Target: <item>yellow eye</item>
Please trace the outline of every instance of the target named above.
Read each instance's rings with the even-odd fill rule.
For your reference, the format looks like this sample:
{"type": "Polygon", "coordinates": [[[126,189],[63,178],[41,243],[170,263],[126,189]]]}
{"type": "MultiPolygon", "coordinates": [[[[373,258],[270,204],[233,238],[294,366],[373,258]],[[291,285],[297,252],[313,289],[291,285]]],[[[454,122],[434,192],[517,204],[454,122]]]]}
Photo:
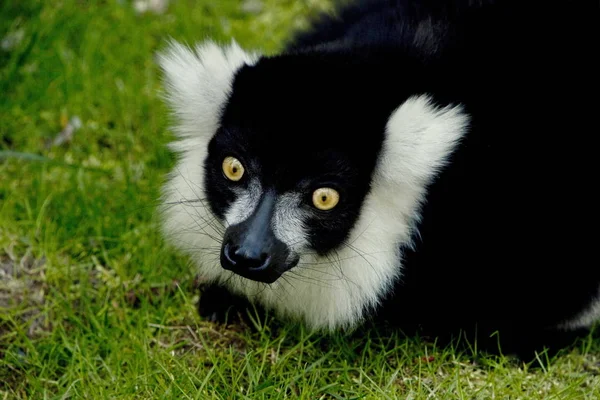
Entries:
{"type": "Polygon", "coordinates": [[[335,190],[331,188],[319,188],[313,192],[312,200],[315,207],[321,210],[329,210],[333,208],[338,204],[339,200],[339,193],[335,190]]]}
{"type": "Polygon", "coordinates": [[[244,168],[240,161],[233,157],[226,157],[223,162],[222,167],[224,173],[227,178],[232,181],[239,181],[242,177],[244,173],[244,168]]]}

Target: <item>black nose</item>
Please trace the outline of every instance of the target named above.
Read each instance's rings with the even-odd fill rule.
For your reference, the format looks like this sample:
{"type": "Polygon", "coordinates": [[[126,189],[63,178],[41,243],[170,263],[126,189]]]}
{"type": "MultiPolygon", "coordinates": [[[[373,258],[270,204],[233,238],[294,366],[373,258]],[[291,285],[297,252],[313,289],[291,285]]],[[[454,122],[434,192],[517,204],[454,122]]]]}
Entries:
{"type": "Polygon", "coordinates": [[[234,269],[261,270],[266,268],[269,264],[270,258],[268,254],[264,252],[260,252],[253,249],[247,249],[227,243],[226,243],[223,249],[224,256],[234,269]]]}
{"type": "Polygon", "coordinates": [[[225,242],[221,252],[221,263],[222,267],[250,280],[268,283],[273,283],[283,273],[278,270],[278,261],[277,253],[283,257],[287,257],[287,253],[282,253],[278,249],[271,248],[276,253],[275,257],[269,253],[264,251],[259,247],[239,246],[235,245],[231,242],[225,242]]]}
{"type": "Polygon", "coordinates": [[[271,222],[275,205],[276,195],[274,191],[266,191],[262,196],[255,210],[246,220],[228,227],[223,238],[223,244],[220,257],[222,267],[250,280],[267,283],[275,282],[287,268],[287,260],[290,252],[287,246],[276,237],[271,227],[271,222]]]}

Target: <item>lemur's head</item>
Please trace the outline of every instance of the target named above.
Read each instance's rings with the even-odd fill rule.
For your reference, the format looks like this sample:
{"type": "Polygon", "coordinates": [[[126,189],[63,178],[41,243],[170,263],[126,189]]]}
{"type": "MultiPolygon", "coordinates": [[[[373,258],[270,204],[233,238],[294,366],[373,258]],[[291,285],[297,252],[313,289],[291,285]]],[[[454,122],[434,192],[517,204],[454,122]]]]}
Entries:
{"type": "Polygon", "coordinates": [[[386,87],[385,66],[362,65],[343,55],[290,54],[271,58],[245,53],[236,43],[221,47],[211,42],[193,49],[174,43],[159,58],[166,77],[167,98],[175,116],[174,129],[178,139],[171,147],[181,155],[165,187],[163,199],[164,228],[168,238],[196,261],[203,276],[286,314],[303,318],[311,327],[324,328],[350,326],[361,320],[367,307],[375,306],[401,272],[400,257],[401,245],[409,243],[426,187],[464,132],[467,120],[458,106],[435,107],[425,93],[396,92],[386,87]]]}

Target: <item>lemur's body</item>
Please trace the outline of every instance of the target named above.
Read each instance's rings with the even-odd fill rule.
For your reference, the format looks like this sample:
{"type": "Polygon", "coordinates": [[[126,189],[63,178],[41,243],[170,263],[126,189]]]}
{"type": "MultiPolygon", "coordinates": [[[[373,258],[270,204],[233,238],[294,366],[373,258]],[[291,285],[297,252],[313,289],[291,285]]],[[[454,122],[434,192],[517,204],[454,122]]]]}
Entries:
{"type": "MultiPolygon", "coordinates": [[[[598,204],[596,155],[592,138],[598,131],[598,6],[589,10],[518,6],[520,2],[485,2],[373,0],[340,9],[340,18],[324,16],[309,31],[296,35],[281,55],[268,58],[246,53],[234,44],[220,48],[210,43],[194,52],[174,44],[162,57],[180,141],[173,146],[182,156],[165,189],[165,231],[197,261],[201,273],[214,284],[316,328],[352,327],[375,314],[400,323],[440,327],[470,327],[476,322],[487,329],[530,335],[589,327],[600,315],[600,267],[594,257],[598,204]]],[[[203,308],[211,309],[210,298],[202,298],[203,308]]]]}

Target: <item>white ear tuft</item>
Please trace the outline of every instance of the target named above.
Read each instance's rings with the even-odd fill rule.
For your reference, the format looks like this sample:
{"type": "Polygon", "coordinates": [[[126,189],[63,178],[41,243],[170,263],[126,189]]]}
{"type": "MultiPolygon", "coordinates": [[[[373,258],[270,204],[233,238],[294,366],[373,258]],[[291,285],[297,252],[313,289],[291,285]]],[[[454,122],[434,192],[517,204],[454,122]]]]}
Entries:
{"type": "Polygon", "coordinates": [[[229,46],[220,46],[211,41],[198,45],[194,50],[174,41],[169,42],[167,49],[158,54],[158,63],[164,73],[166,98],[177,120],[177,124],[174,128],[177,135],[182,139],[203,136],[211,136],[216,132],[220,112],[230,92],[235,73],[245,64],[252,65],[258,60],[259,55],[246,53],[233,39],[229,46]]]}
{"type": "Polygon", "coordinates": [[[443,108],[438,108],[433,105],[429,96],[412,96],[393,112],[387,124],[387,136],[383,151],[382,160],[377,171],[379,179],[420,187],[428,183],[445,163],[457,144],[465,133],[469,122],[468,116],[459,105],[449,105],[443,108]]]}

